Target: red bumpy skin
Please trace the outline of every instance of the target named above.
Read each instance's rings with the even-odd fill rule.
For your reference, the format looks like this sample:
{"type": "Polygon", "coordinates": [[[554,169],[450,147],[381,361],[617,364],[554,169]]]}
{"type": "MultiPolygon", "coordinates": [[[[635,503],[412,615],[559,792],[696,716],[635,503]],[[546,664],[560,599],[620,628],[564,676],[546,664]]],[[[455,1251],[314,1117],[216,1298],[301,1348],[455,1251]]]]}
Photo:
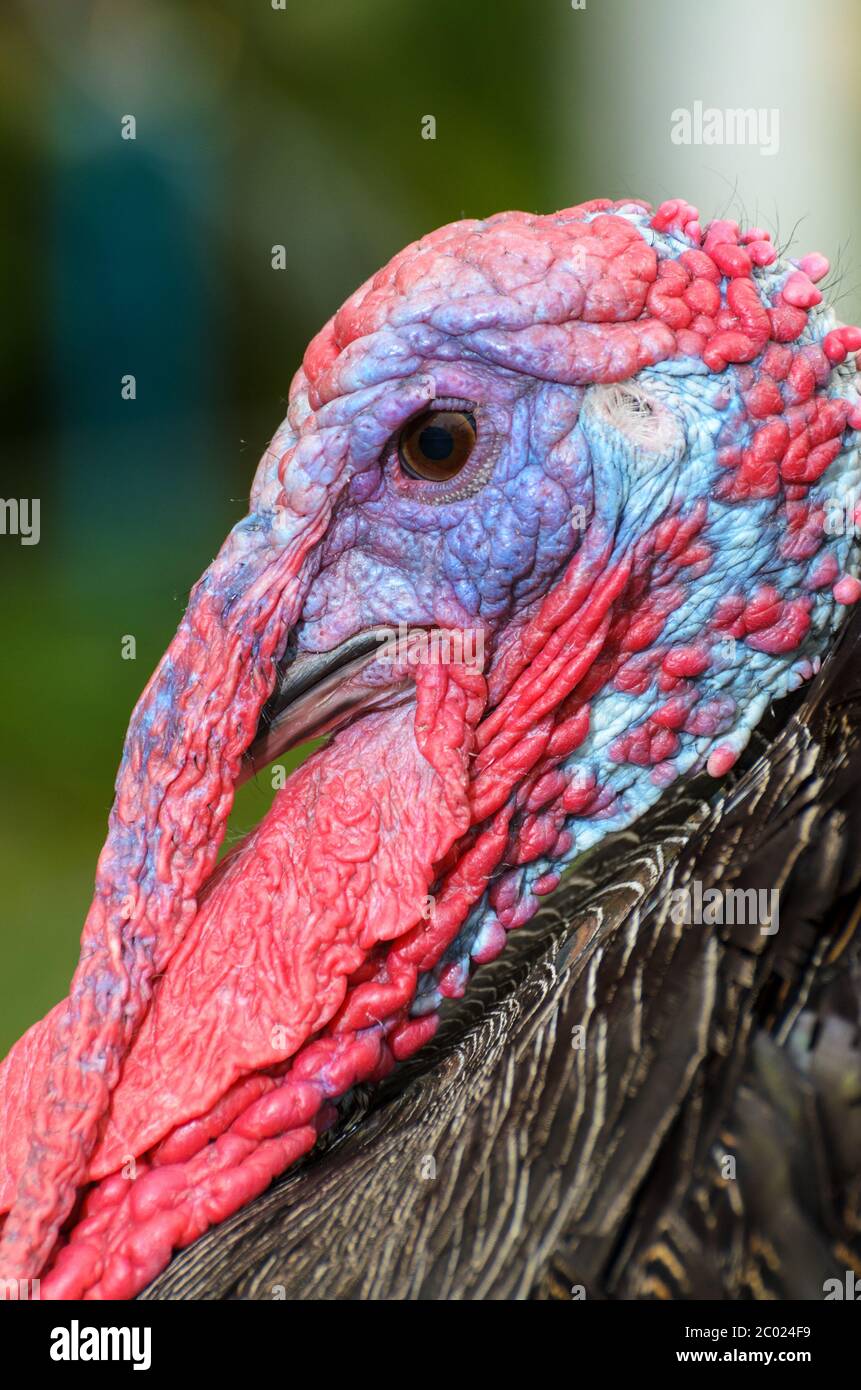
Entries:
{"type": "Polygon", "coordinates": [[[545,218],[516,213],[444,227],[403,252],[353,296],[311,344],[291,389],[290,410],[257,471],[250,508],[192,594],[183,622],[132,716],[78,965],[68,998],[15,1046],[0,1071],[0,1211],[7,1210],[0,1259],[3,1278],[42,1278],[42,1297],[130,1297],[181,1247],[248,1200],[311,1146],[353,1084],[379,1078],[433,1034],[439,999],[462,993],[472,967],[493,957],[575,853],[636,816],[678,776],[705,765],[717,776],[730,768],[766,703],[813,672],[845,605],[861,594],[848,535],[828,532],[826,510],[858,476],[859,399],[850,355],[861,346],[861,330],[838,325],[819,308],[823,257],[782,265],[766,233],[719,220],[702,229],[695,209],[677,199],[658,208],[598,200],[545,218]],[[415,697],[358,719],[297,771],[242,848],[215,870],[236,779],[287,650],[323,651],[380,622],[479,629],[491,656],[485,673],[465,662],[415,667],[415,697]],[[465,400],[479,421],[475,466],[454,492],[404,480],[391,443],[408,420],[438,401],[465,400]]]}

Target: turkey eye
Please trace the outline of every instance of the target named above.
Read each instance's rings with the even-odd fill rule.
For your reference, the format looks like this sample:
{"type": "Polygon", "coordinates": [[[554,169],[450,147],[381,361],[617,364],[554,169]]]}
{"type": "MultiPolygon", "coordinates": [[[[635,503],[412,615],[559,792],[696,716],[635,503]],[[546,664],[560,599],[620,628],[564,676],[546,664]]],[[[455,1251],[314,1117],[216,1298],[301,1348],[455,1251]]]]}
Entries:
{"type": "Polygon", "coordinates": [[[432,482],[448,481],[459,473],[467,462],[476,442],[476,422],[473,414],[454,410],[434,410],[426,412],[409,423],[400,434],[398,450],[401,467],[409,477],[432,482]]]}

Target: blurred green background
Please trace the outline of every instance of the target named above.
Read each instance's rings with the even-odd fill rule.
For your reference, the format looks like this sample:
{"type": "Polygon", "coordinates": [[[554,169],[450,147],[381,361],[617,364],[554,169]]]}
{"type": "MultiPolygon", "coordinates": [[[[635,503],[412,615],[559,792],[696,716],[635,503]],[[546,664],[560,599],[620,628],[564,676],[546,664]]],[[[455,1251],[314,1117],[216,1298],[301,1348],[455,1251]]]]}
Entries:
{"type": "MultiPolygon", "coordinates": [[[[4,195],[0,209],[2,496],[41,499],[41,540],[33,547],[0,535],[0,767],[0,1053],[63,994],[75,960],[129,711],[178,622],[188,590],[245,506],[256,461],[284,412],[289,382],[309,338],[352,289],[407,242],[447,220],[515,207],[547,212],[594,196],[687,197],[709,215],[745,215],[787,235],[799,224],[798,247],[840,258],[840,315],[858,322],[861,102],[858,66],[861,8],[852,0],[691,3],[687,0],[487,0],[286,0],[282,10],[263,0],[7,0],[0,21],[0,148],[4,195]],[[710,106],[779,108],[781,139],[776,156],[736,147],[679,147],[670,140],[671,111],[699,100],[710,106]],[[120,377],[135,374],[137,400],[121,400],[120,377]],[[271,247],[286,246],[286,270],[271,269],[271,247]],[[136,118],[136,141],[119,137],[124,115],[136,118]],[[124,636],[136,637],[136,660],[121,659],[124,636]],[[426,115],[436,119],[436,140],[421,138],[426,115]]],[[[242,790],[230,825],[233,837],[256,822],[272,795],[266,778],[242,790]]]]}

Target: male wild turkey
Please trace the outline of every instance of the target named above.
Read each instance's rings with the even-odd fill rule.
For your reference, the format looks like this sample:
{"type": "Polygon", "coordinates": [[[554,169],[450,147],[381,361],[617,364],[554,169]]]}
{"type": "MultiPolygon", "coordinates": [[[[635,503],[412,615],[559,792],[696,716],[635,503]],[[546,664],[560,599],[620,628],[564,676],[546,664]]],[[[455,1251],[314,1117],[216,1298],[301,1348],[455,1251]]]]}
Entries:
{"type": "Polygon", "coordinates": [[[447,226],[406,250],[360,289],[312,342],[252,491],[251,508],[194,591],[178,633],[134,712],[71,996],[14,1047],[1,1072],[3,1276],[42,1277],[43,1296],[126,1297],[144,1288],[179,1249],[222,1221],[152,1285],[150,1295],[374,1298],[822,1296],[826,1280],[858,1267],[861,1166],[856,796],[859,627],[854,622],[802,703],[765,748],[746,745],[769,706],[817,674],[847,606],[858,601],[853,519],[861,409],[853,354],[861,339],[821,305],[822,256],[782,261],[764,232],[717,220],[703,228],[690,205],[596,201],[546,218],[517,213],[447,226]],[[336,734],[293,775],[259,828],[217,869],[214,862],[237,780],[312,732],[336,734]],[[690,918],[679,902],[762,902],[768,910],[690,918]]]}

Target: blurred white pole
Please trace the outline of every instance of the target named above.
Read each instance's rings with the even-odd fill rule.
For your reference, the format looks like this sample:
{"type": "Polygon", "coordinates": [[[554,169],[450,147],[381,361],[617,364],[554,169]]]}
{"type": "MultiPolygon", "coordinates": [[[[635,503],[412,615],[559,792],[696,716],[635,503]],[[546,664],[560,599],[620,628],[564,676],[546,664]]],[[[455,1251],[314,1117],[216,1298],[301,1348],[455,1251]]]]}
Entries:
{"type": "Polygon", "coordinates": [[[861,7],[856,0],[711,0],[586,0],[585,10],[559,5],[549,63],[552,67],[560,117],[558,179],[563,203],[566,169],[583,171],[588,184],[567,197],[634,195],[656,203],[667,197],[682,197],[699,206],[702,216],[744,216],[788,238],[797,224],[791,255],[819,249],[846,273],[836,292],[840,317],[857,323],[861,314],[861,7]],[[698,101],[704,109],[779,111],[779,148],[771,155],[750,144],[673,144],[672,113],[680,108],[693,112],[698,101]]]}

